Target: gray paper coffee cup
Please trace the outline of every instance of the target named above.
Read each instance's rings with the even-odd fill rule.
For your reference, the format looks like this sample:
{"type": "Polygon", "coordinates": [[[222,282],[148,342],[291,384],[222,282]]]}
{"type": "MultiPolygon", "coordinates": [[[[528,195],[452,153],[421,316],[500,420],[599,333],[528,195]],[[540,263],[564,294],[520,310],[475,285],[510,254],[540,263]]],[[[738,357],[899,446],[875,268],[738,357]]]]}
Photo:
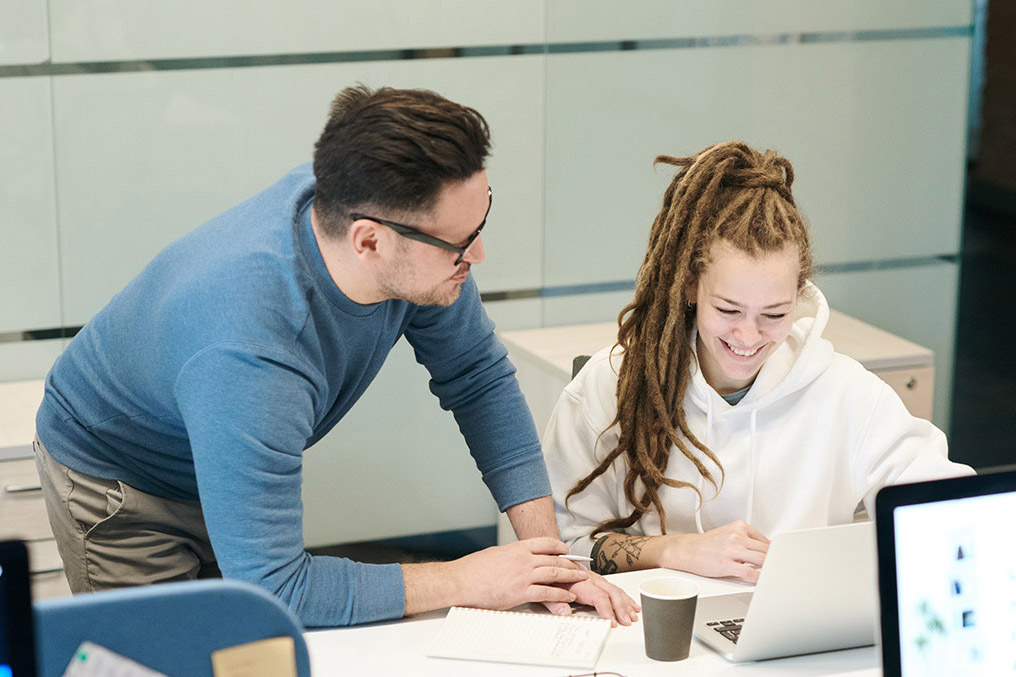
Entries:
{"type": "Polygon", "coordinates": [[[697,583],[675,576],[650,578],[639,585],[646,655],[652,659],[663,661],[676,661],[685,659],[689,656],[693,625],[699,590],[697,583]]]}

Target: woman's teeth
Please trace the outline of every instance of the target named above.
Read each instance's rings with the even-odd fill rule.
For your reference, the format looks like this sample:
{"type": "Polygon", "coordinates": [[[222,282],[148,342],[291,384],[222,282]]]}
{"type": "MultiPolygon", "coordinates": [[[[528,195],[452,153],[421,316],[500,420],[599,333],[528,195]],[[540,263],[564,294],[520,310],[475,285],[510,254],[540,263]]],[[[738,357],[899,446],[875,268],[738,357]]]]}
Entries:
{"type": "Polygon", "coordinates": [[[757,353],[759,349],[758,347],[752,350],[743,350],[735,348],[728,343],[725,342],[725,344],[731,352],[739,356],[746,357],[752,356],[757,353]]]}

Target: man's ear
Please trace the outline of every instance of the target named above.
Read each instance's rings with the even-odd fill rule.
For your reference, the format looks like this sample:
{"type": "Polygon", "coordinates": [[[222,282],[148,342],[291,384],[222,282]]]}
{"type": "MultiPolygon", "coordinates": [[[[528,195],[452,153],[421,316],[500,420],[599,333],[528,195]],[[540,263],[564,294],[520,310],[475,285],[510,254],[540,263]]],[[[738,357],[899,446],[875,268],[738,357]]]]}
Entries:
{"type": "Polygon", "coordinates": [[[379,249],[379,229],[377,224],[366,219],[358,219],[351,223],[347,232],[347,239],[353,252],[358,258],[367,257],[377,257],[379,249]]]}

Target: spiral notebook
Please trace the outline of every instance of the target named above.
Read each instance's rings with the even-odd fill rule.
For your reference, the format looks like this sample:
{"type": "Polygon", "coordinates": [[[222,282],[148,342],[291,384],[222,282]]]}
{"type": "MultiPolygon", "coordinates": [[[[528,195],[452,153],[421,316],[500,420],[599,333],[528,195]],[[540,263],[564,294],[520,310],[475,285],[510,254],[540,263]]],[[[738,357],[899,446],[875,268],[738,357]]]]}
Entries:
{"type": "Polygon", "coordinates": [[[610,620],[584,616],[560,616],[536,613],[486,610],[452,606],[428,655],[432,657],[566,667],[594,668],[611,628],[610,620]]]}

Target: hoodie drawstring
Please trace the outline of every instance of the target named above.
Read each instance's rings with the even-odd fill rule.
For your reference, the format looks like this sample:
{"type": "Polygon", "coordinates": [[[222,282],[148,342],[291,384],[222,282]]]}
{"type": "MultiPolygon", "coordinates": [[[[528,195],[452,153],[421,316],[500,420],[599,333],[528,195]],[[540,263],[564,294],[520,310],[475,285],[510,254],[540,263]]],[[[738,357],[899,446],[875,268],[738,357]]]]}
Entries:
{"type": "MultiPolygon", "coordinates": [[[[702,494],[704,486],[704,477],[700,472],[697,479],[698,499],[698,504],[695,511],[695,522],[698,533],[704,533],[704,529],[702,523],[701,513],[704,502],[704,498],[702,494]]],[[[711,433],[713,425],[713,403],[711,397],[707,397],[707,418],[706,423],[705,446],[711,449],[711,433]]]]}
{"type": "Polygon", "coordinates": [[[749,461],[749,487],[745,521],[750,525],[753,514],[753,503],[756,474],[756,455],[755,451],[756,437],[756,429],[757,409],[753,408],[750,415],[749,461]]]}
{"type": "MultiPolygon", "coordinates": [[[[756,470],[756,438],[757,408],[752,408],[750,412],[749,463],[748,492],[745,521],[750,525],[752,520],[756,470]]],[[[695,522],[698,533],[704,533],[704,529],[701,514],[704,502],[702,495],[704,484],[704,477],[699,473],[697,480],[697,487],[699,492],[698,505],[695,511],[695,522]]],[[[711,448],[711,433],[713,425],[713,407],[712,398],[707,398],[707,412],[705,442],[706,447],[711,448]]]]}

